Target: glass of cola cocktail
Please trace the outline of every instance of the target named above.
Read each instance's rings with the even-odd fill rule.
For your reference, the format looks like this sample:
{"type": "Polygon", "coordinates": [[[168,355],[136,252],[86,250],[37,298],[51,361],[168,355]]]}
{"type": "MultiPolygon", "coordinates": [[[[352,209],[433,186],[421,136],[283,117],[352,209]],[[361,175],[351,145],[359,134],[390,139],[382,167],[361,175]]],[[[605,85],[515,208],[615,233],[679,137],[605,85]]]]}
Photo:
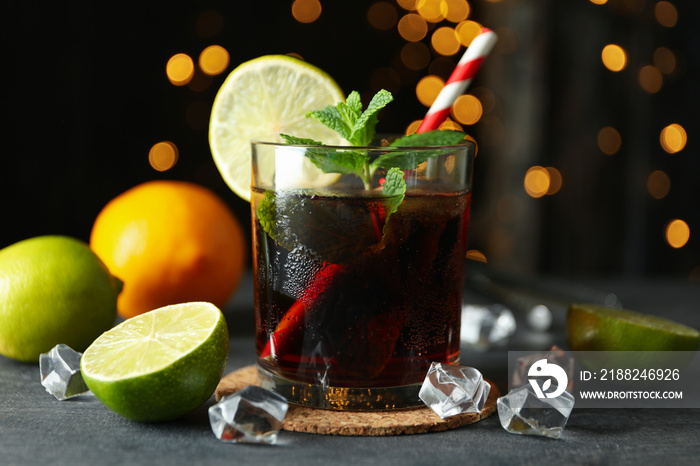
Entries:
{"type": "Polygon", "coordinates": [[[460,327],[473,163],[475,145],[466,139],[454,146],[402,147],[371,146],[312,146],[253,142],[252,220],[253,228],[257,367],[261,385],[277,392],[296,404],[329,409],[368,410],[397,409],[423,405],[417,394],[432,362],[459,364],[460,327]],[[350,152],[377,168],[362,179],[352,174],[325,173],[317,167],[346,158],[350,152]],[[388,164],[402,169],[382,170],[388,164]]]}

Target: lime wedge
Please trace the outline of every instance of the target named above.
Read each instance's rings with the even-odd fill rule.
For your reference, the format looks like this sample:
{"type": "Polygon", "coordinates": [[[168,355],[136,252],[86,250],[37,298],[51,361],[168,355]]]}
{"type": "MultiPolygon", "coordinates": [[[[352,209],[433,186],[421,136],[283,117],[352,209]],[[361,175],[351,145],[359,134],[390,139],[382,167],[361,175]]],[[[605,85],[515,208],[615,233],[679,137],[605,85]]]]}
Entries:
{"type": "MultiPolygon", "coordinates": [[[[285,55],[267,55],[245,62],[232,71],[223,83],[216,96],[212,108],[209,130],[209,141],[213,159],[224,180],[237,195],[250,202],[251,166],[251,141],[283,142],[280,133],[317,140],[329,145],[341,145],[345,142],[337,133],[314,119],[305,117],[306,112],[321,109],[344,100],[344,94],[335,81],[323,71],[301,60],[285,55]]],[[[325,175],[310,162],[305,168],[309,173],[306,178],[327,178],[328,184],[336,179],[336,175],[325,175]]]]}
{"type": "Polygon", "coordinates": [[[586,304],[572,304],[569,309],[567,320],[567,337],[570,348],[575,351],[696,351],[700,343],[700,332],[690,327],[664,318],[622,309],[616,309],[586,304]]]}
{"type": "Polygon", "coordinates": [[[224,316],[217,307],[210,303],[194,302],[166,306],[129,319],[98,337],[83,354],[81,361],[81,371],[86,384],[96,397],[114,412],[130,419],[148,422],[174,419],[194,409],[206,401],[214,391],[222,375],[228,356],[228,332],[224,316]]]}

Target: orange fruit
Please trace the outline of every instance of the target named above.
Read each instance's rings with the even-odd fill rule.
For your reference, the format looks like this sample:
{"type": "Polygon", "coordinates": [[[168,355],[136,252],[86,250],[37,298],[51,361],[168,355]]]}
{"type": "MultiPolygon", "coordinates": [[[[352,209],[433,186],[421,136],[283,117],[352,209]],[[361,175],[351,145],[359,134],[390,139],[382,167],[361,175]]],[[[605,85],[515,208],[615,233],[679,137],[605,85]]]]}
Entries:
{"type": "Polygon", "coordinates": [[[228,206],[212,191],[202,186],[182,181],[151,181],[136,186],[112,199],[97,216],[90,237],[90,246],[107,266],[111,273],[124,282],[123,289],[117,300],[118,313],[126,319],[167,305],[196,301],[208,301],[222,308],[238,286],[246,265],[247,249],[242,227],[228,206]]]}

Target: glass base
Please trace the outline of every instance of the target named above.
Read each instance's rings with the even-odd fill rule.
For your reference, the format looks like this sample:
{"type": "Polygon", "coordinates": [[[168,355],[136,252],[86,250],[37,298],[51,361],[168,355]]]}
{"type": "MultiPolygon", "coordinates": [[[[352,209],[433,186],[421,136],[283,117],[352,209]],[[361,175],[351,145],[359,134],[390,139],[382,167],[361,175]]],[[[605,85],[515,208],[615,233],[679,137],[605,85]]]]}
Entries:
{"type": "Polygon", "coordinates": [[[425,406],[418,394],[422,384],[378,388],[334,387],[310,384],[287,379],[258,366],[258,381],[261,386],[274,391],[284,397],[292,403],[315,408],[335,410],[376,411],[406,409],[425,406]]]}

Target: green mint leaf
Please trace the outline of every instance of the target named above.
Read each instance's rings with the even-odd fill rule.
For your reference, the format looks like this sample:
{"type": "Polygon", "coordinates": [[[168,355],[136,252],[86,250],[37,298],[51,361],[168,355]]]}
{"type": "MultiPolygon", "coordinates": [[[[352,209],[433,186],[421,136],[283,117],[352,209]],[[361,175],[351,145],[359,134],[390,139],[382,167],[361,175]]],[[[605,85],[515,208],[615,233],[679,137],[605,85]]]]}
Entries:
{"type": "Polygon", "coordinates": [[[354,145],[365,146],[370,144],[375,134],[376,125],[378,121],[378,112],[393,100],[393,95],[388,91],[382,89],[373,97],[366,109],[355,123],[352,130],[350,142],[354,145]]]}
{"type": "Polygon", "coordinates": [[[283,228],[277,228],[277,224],[276,222],[277,216],[276,199],[273,191],[266,191],[265,196],[260,202],[256,210],[258,220],[260,223],[264,231],[276,242],[290,251],[293,246],[293,239],[283,228]]]}
{"type": "MultiPolygon", "coordinates": [[[[445,152],[445,149],[439,149],[437,148],[433,151],[422,151],[418,152],[409,150],[403,151],[387,152],[373,161],[371,168],[373,170],[380,168],[388,169],[392,167],[396,167],[405,170],[415,169],[420,164],[427,160],[445,152]]],[[[423,133],[415,133],[398,139],[391,143],[391,147],[398,147],[451,146],[459,143],[465,138],[466,134],[460,131],[447,130],[447,131],[435,130],[423,133]]]]}
{"type": "Polygon", "coordinates": [[[358,117],[362,114],[362,106],[360,94],[356,91],[352,91],[348,96],[346,100],[347,106],[351,108],[355,112],[358,117]]]}
{"type": "Polygon", "coordinates": [[[321,110],[306,112],[306,118],[312,117],[337,132],[354,146],[366,146],[371,142],[375,134],[378,112],[394,99],[392,94],[385,90],[380,90],[371,100],[366,110],[362,110],[360,95],[357,91],[352,91],[348,96],[345,102],[340,102],[335,106],[327,106],[321,110]]]}
{"type": "Polygon", "coordinates": [[[292,144],[312,146],[321,146],[317,149],[307,149],[304,154],[317,167],[325,173],[355,174],[359,176],[363,173],[364,166],[367,162],[367,158],[364,154],[350,150],[346,151],[330,150],[324,148],[321,142],[306,138],[300,138],[280,133],[280,135],[288,144],[292,144]]]}
{"type": "Polygon", "coordinates": [[[306,112],[306,118],[313,117],[329,128],[339,133],[345,139],[349,140],[352,130],[352,125],[348,124],[348,123],[337,107],[328,105],[323,109],[315,111],[306,112]]]}
{"type": "Polygon", "coordinates": [[[394,167],[387,172],[382,190],[383,195],[389,196],[386,201],[386,218],[385,229],[390,217],[399,207],[403,201],[407,187],[404,178],[404,171],[394,167]]]}
{"type": "MultiPolygon", "coordinates": [[[[337,108],[340,114],[352,132],[352,130],[360,117],[362,113],[362,105],[360,95],[357,91],[352,91],[348,96],[345,103],[340,101],[337,105],[337,108]]],[[[351,134],[346,139],[348,139],[353,136],[351,134]]]]}
{"type": "Polygon", "coordinates": [[[392,142],[391,146],[401,147],[438,146],[442,146],[455,145],[459,143],[464,139],[466,135],[464,132],[452,130],[434,130],[421,133],[414,133],[410,135],[399,138],[392,142]]]}
{"type": "Polygon", "coordinates": [[[402,170],[396,167],[389,169],[385,177],[385,181],[383,185],[382,192],[384,195],[391,196],[397,196],[405,194],[407,187],[404,178],[404,174],[402,170]]]}
{"type": "Polygon", "coordinates": [[[312,162],[317,167],[326,173],[354,174],[362,178],[365,165],[367,162],[367,156],[360,152],[349,150],[345,151],[333,150],[325,150],[321,148],[317,149],[307,149],[305,154],[312,162]]]}
{"type": "Polygon", "coordinates": [[[412,151],[408,149],[405,151],[397,151],[385,153],[375,159],[372,163],[370,169],[374,171],[378,168],[391,169],[389,168],[395,167],[404,170],[412,170],[425,161],[438,155],[445,152],[445,149],[437,149],[434,151],[412,151]]]}
{"type": "Polygon", "coordinates": [[[287,144],[298,145],[303,145],[316,146],[314,145],[322,146],[323,144],[322,142],[307,138],[300,138],[286,134],[280,133],[280,137],[284,139],[287,144]]]}
{"type": "MultiPolygon", "coordinates": [[[[345,102],[340,102],[335,106],[327,106],[320,110],[307,112],[306,117],[316,119],[324,125],[338,133],[354,146],[368,146],[374,137],[379,111],[394,99],[389,91],[381,90],[371,100],[366,110],[362,111],[362,105],[360,95],[357,91],[352,91],[347,97],[345,102]]],[[[322,151],[308,150],[306,154],[316,166],[327,173],[355,174],[360,177],[366,188],[370,189],[372,175],[378,166],[371,167],[367,156],[359,152],[345,151],[333,154],[329,151],[322,151]]],[[[315,141],[302,139],[287,135],[280,135],[289,143],[314,145],[315,141]]]]}

